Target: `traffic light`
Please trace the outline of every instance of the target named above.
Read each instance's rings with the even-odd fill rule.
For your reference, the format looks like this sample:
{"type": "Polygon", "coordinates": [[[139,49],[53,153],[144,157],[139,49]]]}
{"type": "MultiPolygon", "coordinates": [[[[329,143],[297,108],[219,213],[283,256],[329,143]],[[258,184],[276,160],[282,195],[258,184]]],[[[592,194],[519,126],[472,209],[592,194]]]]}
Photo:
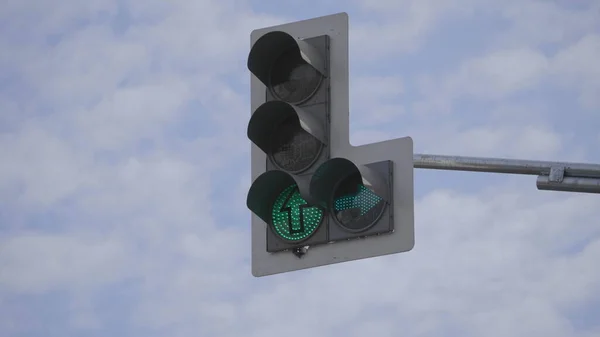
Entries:
{"type": "Polygon", "coordinates": [[[248,58],[248,68],[251,73],[251,96],[252,114],[248,124],[247,135],[252,143],[251,158],[252,184],[247,195],[247,206],[252,212],[252,273],[256,277],[411,250],[414,245],[413,154],[412,141],[409,137],[357,147],[349,145],[348,16],[344,12],[333,15],[255,30],[251,35],[251,48],[248,58]]]}
{"type": "Polygon", "coordinates": [[[254,111],[248,125],[247,136],[268,158],[263,164],[265,172],[255,180],[249,192],[247,206],[260,218],[271,225],[267,233],[266,251],[271,252],[292,249],[299,246],[327,243],[325,212],[310,199],[308,189],[311,176],[317,167],[328,159],[330,154],[328,143],[329,129],[329,75],[328,70],[329,38],[326,34],[300,40],[282,31],[273,31],[263,35],[254,43],[248,58],[248,67],[264,87],[265,102],[254,111]]]}

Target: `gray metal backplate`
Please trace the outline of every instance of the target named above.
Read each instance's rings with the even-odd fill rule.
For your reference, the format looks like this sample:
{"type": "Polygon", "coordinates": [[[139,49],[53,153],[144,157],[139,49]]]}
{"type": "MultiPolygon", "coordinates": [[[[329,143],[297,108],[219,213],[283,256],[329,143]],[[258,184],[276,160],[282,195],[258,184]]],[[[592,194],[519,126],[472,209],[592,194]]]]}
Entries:
{"type": "MultiPolygon", "coordinates": [[[[290,252],[270,253],[266,251],[266,235],[267,225],[257,216],[252,213],[252,274],[257,277],[373,257],[409,251],[414,247],[414,194],[413,171],[413,143],[410,137],[402,138],[355,147],[349,143],[349,108],[348,17],[346,12],[257,30],[251,32],[251,46],[263,35],[271,31],[283,31],[299,39],[326,34],[330,36],[330,60],[331,92],[330,119],[331,135],[330,140],[331,158],[340,157],[346,158],[359,165],[388,160],[393,161],[393,192],[394,232],[390,234],[311,247],[303,257],[299,258],[290,252]]],[[[251,168],[252,182],[265,170],[266,155],[252,143],[251,154],[251,168]]],[[[265,86],[251,74],[251,111],[256,110],[265,100],[265,86]]]]}

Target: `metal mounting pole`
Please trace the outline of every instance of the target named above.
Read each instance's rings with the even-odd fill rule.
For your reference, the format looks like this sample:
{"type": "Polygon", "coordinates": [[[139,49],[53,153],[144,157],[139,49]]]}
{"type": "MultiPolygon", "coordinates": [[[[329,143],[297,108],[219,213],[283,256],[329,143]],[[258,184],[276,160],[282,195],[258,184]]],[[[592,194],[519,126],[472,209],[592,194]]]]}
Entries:
{"type": "Polygon", "coordinates": [[[469,157],[436,155],[414,154],[414,168],[427,169],[448,170],[529,175],[538,175],[536,186],[540,190],[592,193],[600,193],[600,165],[596,164],[523,160],[513,159],[469,157]]]}

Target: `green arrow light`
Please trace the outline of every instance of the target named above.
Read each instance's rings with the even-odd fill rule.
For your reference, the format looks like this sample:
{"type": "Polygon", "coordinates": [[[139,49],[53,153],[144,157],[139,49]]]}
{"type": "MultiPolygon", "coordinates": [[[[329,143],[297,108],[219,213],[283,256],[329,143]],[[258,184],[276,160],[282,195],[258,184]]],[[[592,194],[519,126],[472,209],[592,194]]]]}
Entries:
{"type": "Polygon", "coordinates": [[[368,188],[361,184],[352,188],[350,184],[346,190],[341,190],[341,196],[334,198],[334,204],[335,218],[340,226],[345,229],[352,232],[362,232],[372,227],[378,220],[384,210],[386,204],[383,199],[368,188]]]}
{"type": "Polygon", "coordinates": [[[280,192],[281,193],[275,201],[272,211],[272,225],[276,234],[287,241],[298,242],[306,239],[316,232],[324,216],[323,210],[318,207],[309,205],[301,196],[297,186],[293,185],[280,192]]]}
{"type": "Polygon", "coordinates": [[[354,195],[349,195],[338,198],[335,200],[334,207],[336,211],[342,211],[350,209],[355,209],[359,210],[361,216],[365,215],[369,211],[375,207],[382,199],[370,190],[362,185],[358,185],[358,192],[354,195]]]}

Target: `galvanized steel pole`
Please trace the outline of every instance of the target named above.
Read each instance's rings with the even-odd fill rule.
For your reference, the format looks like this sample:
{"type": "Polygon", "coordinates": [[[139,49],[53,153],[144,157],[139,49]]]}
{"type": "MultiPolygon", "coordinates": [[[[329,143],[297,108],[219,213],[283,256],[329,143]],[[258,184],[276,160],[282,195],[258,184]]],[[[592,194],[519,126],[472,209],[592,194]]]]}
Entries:
{"type": "Polygon", "coordinates": [[[538,175],[536,186],[540,190],[592,193],[600,193],[600,165],[595,164],[560,162],[540,161],[509,159],[453,156],[414,154],[414,168],[427,169],[448,170],[528,175],[538,175]]]}

